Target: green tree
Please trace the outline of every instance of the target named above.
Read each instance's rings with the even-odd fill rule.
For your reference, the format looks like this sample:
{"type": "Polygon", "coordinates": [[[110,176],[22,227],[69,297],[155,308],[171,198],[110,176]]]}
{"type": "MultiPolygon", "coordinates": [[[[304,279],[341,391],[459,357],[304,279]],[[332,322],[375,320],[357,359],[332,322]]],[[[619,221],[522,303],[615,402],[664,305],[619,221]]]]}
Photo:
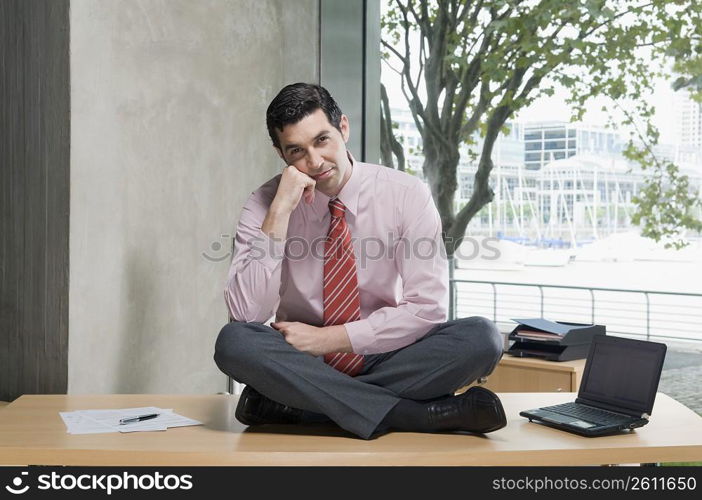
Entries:
{"type": "Polygon", "coordinates": [[[702,224],[694,215],[701,202],[689,189],[688,180],[673,164],[656,160],[653,150],[659,135],[651,120],[655,106],[644,97],[651,93],[655,78],[662,76],[663,61],[675,58],[675,69],[681,76],[678,86],[695,85],[700,74],[702,3],[697,0],[586,0],[569,2],[561,0],[390,0],[390,6],[382,20],[385,64],[401,76],[402,89],[423,142],[423,170],[441,216],[448,255],[452,255],[462,240],[468,223],[477,212],[494,198],[488,181],[493,167],[491,157],[495,142],[508,119],[542,95],[552,95],[557,85],[567,89],[574,120],[580,119],[595,96],[606,96],[625,119],[612,125],[629,125],[634,128],[626,155],[650,172],[650,181],[638,199],[634,220],[641,224],[644,234],[656,239],[673,238],[677,246],[684,244],[681,238],[686,229],[701,231],[702,224]],[[462,143],[470,144],[477,131],[483,138],[471,200],[455,214],[453,209],[457,183],[456,174],[462,143]]]}

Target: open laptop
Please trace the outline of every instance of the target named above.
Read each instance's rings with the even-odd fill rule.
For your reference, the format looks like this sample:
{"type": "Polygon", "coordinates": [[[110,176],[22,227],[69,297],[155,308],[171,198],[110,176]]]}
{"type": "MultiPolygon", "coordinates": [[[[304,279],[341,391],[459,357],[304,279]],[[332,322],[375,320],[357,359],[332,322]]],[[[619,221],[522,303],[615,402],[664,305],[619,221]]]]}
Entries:
{"type": "Polygon", "coordinates": [[[597,436],[614,433],[626,429],[632,429],[646,425],[651,414],[666,353],[666,344],[596,334],[593,339],[587,359],[581,385],[575,402],[523,411],[519,414],[529,419],[553,427],[585,436],[597,436]]]}

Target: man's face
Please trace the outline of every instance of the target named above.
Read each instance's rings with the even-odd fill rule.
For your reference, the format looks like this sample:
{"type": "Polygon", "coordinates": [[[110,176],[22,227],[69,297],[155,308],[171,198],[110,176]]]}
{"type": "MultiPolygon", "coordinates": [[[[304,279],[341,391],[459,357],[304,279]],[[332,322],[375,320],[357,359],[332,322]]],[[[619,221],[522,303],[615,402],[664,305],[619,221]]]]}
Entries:
{"type": "Polygon", "coordinates": [[[289,165],[293,165],[301,172],[315,179],[317,189],[328,196],[335,196],[351,174],[351,165],[346,150],[346,143],[349,137],[349,126],[347,117],[343,114],[340,121],[340,131],[329,122],[323,110],[318,109],[295,124],[286,125],[282,131],[277,131],[280,144],[279,155],[289,165]]]}

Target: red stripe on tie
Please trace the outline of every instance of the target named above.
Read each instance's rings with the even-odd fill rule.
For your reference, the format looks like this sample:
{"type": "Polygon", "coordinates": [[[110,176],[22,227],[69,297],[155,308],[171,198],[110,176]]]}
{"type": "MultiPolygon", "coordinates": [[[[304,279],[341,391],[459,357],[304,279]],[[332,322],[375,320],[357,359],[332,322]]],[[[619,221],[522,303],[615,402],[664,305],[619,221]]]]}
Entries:
{"type": "MultiPolygon", "coordinates": [[[[324,247],[324,267],[323,294],[324,326],[344,324],[360,319],[360,300],[355,259],[350,233],[345,218],[345,207],[341,201],[337,199],[329,201],[329,208],[332,216],[329,230],[324,247]]],[[[357,375],[363,367],[363,356],[353,353],[329,353],[324,356],[325,362],[340,372],[353,376],[357,375]]]]}

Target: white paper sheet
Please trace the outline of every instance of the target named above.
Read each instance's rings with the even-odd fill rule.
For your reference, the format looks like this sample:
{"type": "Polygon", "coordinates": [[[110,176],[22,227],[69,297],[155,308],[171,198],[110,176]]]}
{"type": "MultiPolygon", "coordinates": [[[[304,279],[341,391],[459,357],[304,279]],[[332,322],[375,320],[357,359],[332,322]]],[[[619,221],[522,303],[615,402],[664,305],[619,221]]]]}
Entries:
{"type": "Polygon", "coordinates": [[[177,427],[195,425],[201,425],[201,422],[174,413],[172,409],[164,409],[156,407],[141,407],[137,408],[92,410],[82,410],[70,412],[59,412],[66,426],[69,434],[88,434],[118,432],[124,433],[154,431],[164,431],[171,427],[177,427]],[[158,413],[158,417],[143,421],[120,425],[120,419],[144,415],[158,413]]]}

